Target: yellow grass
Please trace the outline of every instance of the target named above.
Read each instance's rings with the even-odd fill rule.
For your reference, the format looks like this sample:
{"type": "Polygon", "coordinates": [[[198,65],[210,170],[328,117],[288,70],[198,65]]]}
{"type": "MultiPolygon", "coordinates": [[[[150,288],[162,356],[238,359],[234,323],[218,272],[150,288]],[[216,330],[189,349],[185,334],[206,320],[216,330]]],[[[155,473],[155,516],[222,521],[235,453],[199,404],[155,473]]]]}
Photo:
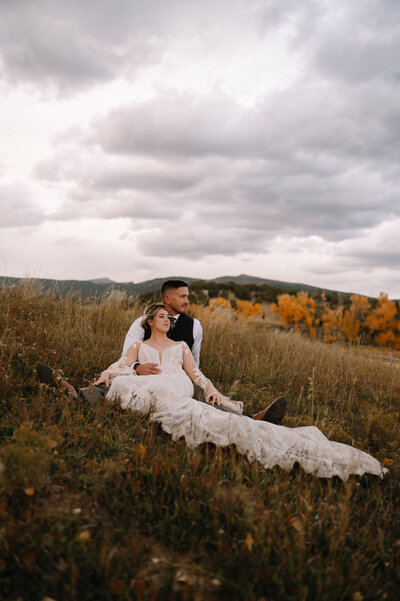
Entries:
{"type": "Polygon", "coordinates": [[[61,370],[80,386],[118,357],[126,330],[141,310],[141,306],[127,307],[122,303],[82,301],[72,297],[59,300],[26,287],[0,293],[0,599],[17,600],[55,599],[222,600],[351,601],[398,598],[400,557],[399,474],[400,446],[400,365],[340,346],[330,346],[278,330],[262,320],[240,322],[226,312],[195,308],[205,330],[201,368],[223,390],[245,402],[245,411],[250,414],[281,393],[290,399],[285,425],[317,424],[330,438],[352,444],[373,454],[391,469],[384,481],[374,478],[324,481],[294,470],[288,474],[278,469],[268,471],[238,455],[234,448],[217,449],[209,445],[190,452],[182,441],[175,443],[146,419],[104,402],[93,405],[39,385],[35,376],[36,364],[43,361],[61,370]]]}

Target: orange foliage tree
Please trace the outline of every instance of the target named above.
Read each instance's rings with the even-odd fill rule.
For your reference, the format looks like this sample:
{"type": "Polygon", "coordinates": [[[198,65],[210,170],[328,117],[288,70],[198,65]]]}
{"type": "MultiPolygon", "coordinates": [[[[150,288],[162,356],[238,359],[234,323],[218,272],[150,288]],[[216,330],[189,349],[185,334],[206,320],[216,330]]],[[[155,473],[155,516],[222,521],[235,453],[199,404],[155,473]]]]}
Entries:
{"type": "Polygon", "coordinates": [[[262,308],[260,303],[255,303],[253,304],[247,301],[243,301],[239,300],[236,301],[237,308],[236,312],[233,308],[230,301],[222,297],[217,297],[210,300],[208,305],[211,310],[222,309],[229,312],[233,315],[240,318],[242,320],[246,320],[253,317],[258,316],[263,316],[262,308]]]}
{"type": "Polygon", "coordinates": [[[381,346],[388,346],[396,349],[400,348],[400,338],[398,334],[400,331],[400,323],[397,314],[396,302],[389,300],[388,295],[382,292],[381,292],[376,306],[369,315],[366,320],[366,325],[374,337],[374,341],[381,346]]]}
{"type": "Polygon", "coordinates": [[[230,312],[232,311],[232,307],[230,301],[222,297],[216,297],[218,298],[213,298],[209,300],[209,305],[208,305],[211,310],[214,310],[218,308],[222,308],[230,312]]]}
{"type": "Polygon", "coordinates": [[[328,308],[330,307],[325,307],[323,312],[321,316],[321,323],[323,328],[324,334],[324,338],[325,342],[333,342],[337,340],[340,336],[341,332],[342,314],[342,308],[334,309],[328,308]]]}
{"type": "Polygon", "coordinates": [[[244,320],[248,319],[252,317],[261,316],[262,318],[263,314],[262,308],[260,303],[255,303],[253,304],[245,300],[236,300],[237,308],[237,312],[241,319],[244,320]]]}
{"type": "Polygon", "coordinates": [[[308,328],[311,337],[315,335],[315,318],[316,304],[315,300],[309,297],[307,293],[300,291],[296,296],[287,294],[285,294],[278,296],[278,304],[272,303],[272,311],[278,314],[282,323],[285,325],[293,325],[295,331],[297,331],[301,323],[305,324],[308,328]]]}
{"type": "Polygon", "coordinates": [[[340,327],[349,343],[352,344],[355,342],[360,343],[362,334],[366,324],[366,318],[371,308],[371,306],[368,300],[365,296],[353,295],[350,298],[351,303],[348,309],[345,310],[341,318],[340,327]]]}
{"type": "MultiPolygon", "coordinates": [[[[371,333],[374,342],[379,345],[400,349],[400,321],[398,315],[398,309],[394,301],[389,300],[388,295],[382,292],[379,297],[376,307],[371,311],[371,305],[367,297],[355,294],[350,297],[350,305],[344,310],[342,306],[334,310],[328,306],[324,293],[318,294],[317,299],[310,297],[306,292],[302,291],[295,295],[285,294],[279,295],[277,302],[272,304],[272,311],[279,315],[282,325],[294,327],[294,331],[307,331],[311,337],[315,336],[318,328],[323,331],[323,337],[326,342],[332,342],[339,339],[347,340],[350,344],[361,343],[363,335],[367,330],[371,333]]],[[[237,309],[233,309],[231,303],[226,299],[219,297],[210,300],[209,305],[210,309],[222,308],[243,320],[256,316],[264,316],[260,303],[251,303],[247,301],[236,301],[237,309]]]]}

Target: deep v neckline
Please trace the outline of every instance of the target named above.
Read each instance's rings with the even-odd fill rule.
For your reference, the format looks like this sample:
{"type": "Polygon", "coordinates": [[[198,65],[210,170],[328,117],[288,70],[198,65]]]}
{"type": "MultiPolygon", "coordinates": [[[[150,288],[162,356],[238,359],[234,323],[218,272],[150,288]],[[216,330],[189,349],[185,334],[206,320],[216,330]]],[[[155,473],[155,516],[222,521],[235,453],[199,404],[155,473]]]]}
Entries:
{"type": "Polygon", "coordinates": [[[161,356],[159,351],[145,342],[143,341],[140,343],[143,344],[154,351],[158,356],[159,361],[159,365],[162,365],[163,361],[163,356],[166,351],[175,347],[179,346],[179,343],[175,344],[172,345],[167,347],[161,351],[161,356]]]}

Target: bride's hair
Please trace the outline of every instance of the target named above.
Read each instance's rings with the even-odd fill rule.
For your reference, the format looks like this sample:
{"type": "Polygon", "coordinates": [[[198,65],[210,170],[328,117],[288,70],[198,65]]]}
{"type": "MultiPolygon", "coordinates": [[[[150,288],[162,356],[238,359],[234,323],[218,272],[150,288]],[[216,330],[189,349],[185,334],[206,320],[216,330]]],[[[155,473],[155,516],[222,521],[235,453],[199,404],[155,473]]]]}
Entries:
{"type": "MultiPolygon", "coordinates": [[[[166,307],[162,304],[155,303],[150,305],[146,308],[141,324],[146,333],[144,334],[151,333],[151,329],[149,323],[148,325],[148,320],[154,320],[155,317],[158,311],[161,309],[168,311],[166,307]]],[[[174,327],[174,321],[170,318],[170,329],[174,327]]]]}

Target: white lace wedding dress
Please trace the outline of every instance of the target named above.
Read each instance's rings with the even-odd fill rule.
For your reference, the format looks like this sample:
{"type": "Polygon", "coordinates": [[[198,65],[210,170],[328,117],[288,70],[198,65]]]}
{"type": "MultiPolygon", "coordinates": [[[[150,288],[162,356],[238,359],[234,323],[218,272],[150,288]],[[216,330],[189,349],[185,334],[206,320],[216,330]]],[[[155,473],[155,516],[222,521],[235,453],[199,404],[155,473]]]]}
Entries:
{"type": "Polygon", "coordinates": [[[193,385],[190,378],[204,389],[210,383],[195,365],[189,347],[183,342],[165,349],[160,357],[156,349],[143,342],[138,344],[138,359],[140,363],[158,363],[162,371],[160,375],[141,376],[133,375],[133,370],[124,364],[123,357],[106,371],[113,377],[110,389],[107,395],[107,400],[118,400],[123,408],[149,415],[151,421],[159,422],[164,430],[175,440],[183,437],[190,449],[207,442],[223,447],[234,443],[239,453],[247,456],[250,461],[257,460],[267,469],[277,465],[289,471],[297,461],[305,471],[320,477],[338,476],[345,481],[352,474],[360,475],[370,473],[382,477],[387,470],[373,457],[348,445],[330,441],[314,426],[291,428],[251,419],[247,416],[224,412],[209,405],[193,399],[193,385]],[[185,374],[183,363],[190,376],[185,374]]]}

